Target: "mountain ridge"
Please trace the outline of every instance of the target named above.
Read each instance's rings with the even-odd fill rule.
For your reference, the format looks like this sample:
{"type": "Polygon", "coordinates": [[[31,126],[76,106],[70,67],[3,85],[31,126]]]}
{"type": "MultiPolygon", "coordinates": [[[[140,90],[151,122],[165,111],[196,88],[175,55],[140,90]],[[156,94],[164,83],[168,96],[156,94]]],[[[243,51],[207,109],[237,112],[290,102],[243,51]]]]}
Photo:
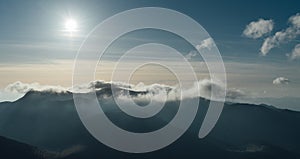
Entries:
{"type": "MultiPolygon", "coordinates": [[[[74,93],[70,91],[60,92],[50,91],[46,91],[30,90],[23,96],[15,101],[8,101],[0,102],[0,104],[11,103],[17,102],[18,101],[31,95],[46,95],[46,96],[50,94],[50,95],[63,96],[71,96],[66,100],[73,100],[73,95],[74,93]]],[[[225,101],[225,104],[228,105],[232,106],[236,105],[253,106],[265,107],[266,108],[278,111],[285,111],[296,112],[300,112],[300,111],[292,110],[285,108],[279,108],[275,106],[268,104],[263,103],[257,104],[250,103],[246,102],[237,102],[225,101]]],[[[145,91],[136,91],[130,90],[130,92],[128,93],[135,94],[135,96],[138,96],[140,94],[148,93],[145,91]]],[[[97,90],[95,92],[98,98],[103,92],[103,90],[97,90]]],[[[204,97],[199,97],[200,100],[211,101],[211,100],[204,97]]],[[[110,97],[112,95],[111,90],[109,93],[110,97]]],[[[84,94],[86,93],[82,93],[80,94],[84,94]]],[[[107,93],[106,91],[105,93],[107,93]]]]}
{"type": "MultiPolygon", "coordinates": [[[[86,149],[74,153],[64,158],[88,158],[105,154],[103,158],[164,158],[171,155],[175,158],[180,158],[186,156],[204,156],[212,158],[219,158],[223,156],[228,156],[231,158],[243,158],[250,154],[256,158],[278,158],[286,156],[289,158],[296,158],[300,156],[300,145],[299,140],[300,126],[298,126],[300,121],[300,112],[279,109],[266,105],[259,105],[235,103],[226,102],[220,118],[212,132],[205,138],[200,140],[197,136],[200,127],[207,110],[210,100],[201,97],[199,103],[199,109],[196,118],[186,133],[177,141],[164,149],[144,155],[130,154],[120,152],[107,147],[92,137],[81,122],[76,111],[71,93],[63,94],[56,93],[52,94],[32,91],[17,101],[9,103],[0,103],[0,136],[8,137],[39,148],[55,152],[59,152],[79,144],[86,149]]],[[[107,104],[104,110],[113,122],[122,128],[134,131],[143,131],[155,129],[163,126],[165,122],[171,120],[177,109],[176,102],[166,102],[166,108],[171,112],[165,111],[157,117],[146,120],[138,121],[123,114],[115,108],[115,104],[111,101],[111,97],[104,96],[104,93],[110,93],[103,91],[97,94],[98,99],[103,105],[107,104]]]]}

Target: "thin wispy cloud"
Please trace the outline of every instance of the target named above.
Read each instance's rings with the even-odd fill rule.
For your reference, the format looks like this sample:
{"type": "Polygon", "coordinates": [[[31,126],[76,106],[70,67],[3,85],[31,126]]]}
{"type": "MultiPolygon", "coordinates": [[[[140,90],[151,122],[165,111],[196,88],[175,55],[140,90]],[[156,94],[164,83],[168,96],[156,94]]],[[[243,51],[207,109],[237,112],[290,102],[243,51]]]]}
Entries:
{"type": "Polygon", "coordinates": [[[195,57],[197,54],[197,52],[195,51],[190,51],[185,57],[187,58],[185,59],[191,60],[193,58],[191,57],[195,57]]]}
{"type": "Polygon", "coordinates": [[[260,38],[266,34],[270,33],[273,30],[274,26],[274,22],[272,20],[268,20],[260,19],[256,21],[254,21],[248,24],[243,32],[243,35],[249,38],[253,38],[254,39],[260,38]]]}

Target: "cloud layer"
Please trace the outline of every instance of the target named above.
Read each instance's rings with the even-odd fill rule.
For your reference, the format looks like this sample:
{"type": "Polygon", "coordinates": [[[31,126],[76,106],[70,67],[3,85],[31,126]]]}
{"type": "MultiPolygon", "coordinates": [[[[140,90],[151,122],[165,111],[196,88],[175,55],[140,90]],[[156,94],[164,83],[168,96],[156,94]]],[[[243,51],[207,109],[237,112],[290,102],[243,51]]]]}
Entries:
{"type": "Polygon", "coordinates": [[[274,22],[272,20],[268,20],[260,19],[258,21],[254,21],[248,24],[243,32],[243,35],[249,38],[251,38],[256,39],[261,37],[266,34],[271,32],[272,31],[274,26],[274,22]]]}
{"type": "Polygon", "coordinates": [[[218,82],[212,81],[208,79],[203,79],[203,80],[196,82],[193,87],[181,89],[177,86],[171,86],[159,84],[145,85],[142,83],[135,85],[121,83],[115,82],[95,81],[85,84],[71,88],[66,88],[59,86],[55,86],[41,85],[37,83],[28,84],[20,82],[16,82],[7,86],[4,90],[7,93],[12,93],[19,94],[20,97],[30,91],[41,91],[61,93],[65,92],[84,93],[95,91],[101,96],[111,96],[111,88],[114,88],[114,90],[117,90],[117,97],[127,98],[128,94],[124,94],[124,91],[129,91],[136,95],[132,96],[131,94],[130,98],[136,98],[136,100],[142,100],[146,99],[147,101],[150,99],[160,99],[156,98],[167,92],[167,100],[177,100],[182,98],[186,98],[203,97],[208,99],[217,100],[223,96],[222,92],[227,94],[227,99],[232,99],[239,98],[245,96],[245,94],[243,91],[236,89],[225,89],[224,85],[218,82]],[[180,96],[180,92],[182,93],[180,96]]]}
{"type": "Polygon", "coordinates": [[[19,81],[16,82],[11,84],[10,84],[4,89],[5,91],[15,93],[26,93],[32,90],[37,91],[42,91],[59,92],[63,92],[67,91],[67,89],[63,87],[59,86],[39,85],[41,84],[37,83],[30,83],[32,84],[23,83],[19,81]]]}

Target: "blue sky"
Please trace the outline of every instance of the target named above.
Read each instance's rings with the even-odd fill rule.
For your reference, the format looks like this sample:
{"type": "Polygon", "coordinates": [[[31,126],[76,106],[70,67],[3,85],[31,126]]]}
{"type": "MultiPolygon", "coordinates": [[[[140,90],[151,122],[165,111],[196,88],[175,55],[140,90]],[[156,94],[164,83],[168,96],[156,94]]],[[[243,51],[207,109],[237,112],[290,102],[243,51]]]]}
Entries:
{"type": "MultiPolygon", "coordinates": [[[[274,31],[282,30],[287,27],[287,21],[289,17],[299,12],[299,1],[282,2],[266,1],[253,1],[249,2],[239,1],[228,1],[224,2],[212,1],[191,1],[187,2],[181,1],[135,1],[130,0],[125,2],[119,1],[29,1],[24,2],[22,1],[0,1],[1,35],[0,40],[1,44],[43,44],[47,46],[67,48],[63,46],[59,46],[59,44],[66,43],[72,40],[80,43],[83,37],[75,39],[71,39],[61,36],[59,31],[63,24],[64,18],[70,16],[79,20],[82,36],[86,35],[92,28],[103,20],[119,12],[137,7],[154,6],[170,8],[186,14],[194,19],[202,25],[210,34],[217,44],[222,53],[223,57],[229,59],[237,57],[241,60],[250,60],[255,57],[254,61],[275,61],[283,55],[291,50],[288,45],[272,50],[272,53],[266,58],[257,58],[262,40],[254,40],[242,37],[242,33],[248,23],[257,20],[258,18],[271,19],[275,22],[274,31]]],[[[14,54],[19,57],[19,50],[2,46],[3,50],[11,53],[2,53],[1,63],[7,60],[16,60],[14,54]]],[[[33,55],[50,58],[74,58],[74,52],[65,51],[64,55],[52,53],[54,55],[49,57],[48,53],[37,53],[27,50],[33,55]]],[[[23,55],[25,58],[30,56],[23,55]]],[[[295,39],[292,43],[296,43],[295,39]]]]}
{"type": "MultiPolygon", "coordinates": [[[[170,1],[146,0],[139,0],[117,1],[113,0],[91,1],[35,1],[31,0],[23,1],[4,0],[0,2],[0,17],[1,21],[0,30],[0,88],[5,88],[5,86],[16,81],[22,81],[27,83],[38,82],[42,84],[70,86],[71,80],[73,61],[77,51],[85,37],[94,27],[105,19],[119,12],[139,7],[163,7],[175,10],[183,13],[194,19],[204,27],[214,40],[219,49],[224,61],[228,75],[228,85],[233,88],[239,89],[252,96],[267,97],[299,97],[300,77],[299,73],[300,59],[294,59],[292,60],[285,55],[291,54],[295,46],[300,43],[300,35],[270,50],[266,56],[261,55],[260,49],[265,39],[274,35],[276,32],[284,30],[291,25],[288,21],[290,17],[300,12],[300,1],[295,0],[285,1],[265,1],[261,0],[251,1],[245,1],[231,0],[219,2],[214,0],[200,1],[184,1],[174,0],[170,1]],[[272,20],[274,24],[273,29],[260,38],[255,39],[244,36],[243,32],[249,23],[258,21],[259,19],[272,20]],[[70,18],[76,19],[78,26],[78,32],[70,37],[67,33],[63,32],[65,21],[70,18]],[[273,84],[273,80],[278,77],[284,77],[288,79],[289,84],[273,84]]],[[[150,32],[148,35],[156,36],[150,32]]],[[[137,33],[135,36],[140,37],[137,33]]]]}

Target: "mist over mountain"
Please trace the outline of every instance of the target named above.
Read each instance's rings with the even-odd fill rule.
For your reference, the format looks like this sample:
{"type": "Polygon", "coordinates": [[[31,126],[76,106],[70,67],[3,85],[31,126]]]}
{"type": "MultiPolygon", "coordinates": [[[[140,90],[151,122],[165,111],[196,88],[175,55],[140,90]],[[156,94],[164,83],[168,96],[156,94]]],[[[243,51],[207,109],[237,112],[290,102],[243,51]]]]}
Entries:
{"type": "MultiPolygon", "coordinates": [[[[225,102],[224,109],[218,122],[215,127],[209,135],[203,139],[198,139],[198,133],[202,122],[207,110],[210,100],[202,98],[200,98],[199,107],[196,118],[191,126],[185,134],[174,143],[163,149],[154,152],[143,154],[132,154],[120,152],[104,145],[92,137],[81,122],[75,108],[73,100],[73,94],[68,91],[59,92],[51,91],[40,91],[30,90],[25,96],[14,102],[6,102],[0,103],[0,135],[50,152],[63,152],[68,155],[55,155],[49,157],[56,158],[90,158],[92,157],[111,158],[197,158],[201,157],[208,158],[281,158],[300,158],[300,150],[300,113],[293,111],[282,109],[278,109],[272,106],[235,103],[225,102]]],[[[98,83],[95,88],[98,100],[105,113],[112,122],[123,129],[134,132],[147,132],[156,130],[165,126],[173,118],[177,111],[180,101],[177,99],[167,101],[164,108],[157,114],[151,118],[140,119],[127,115],[119,109],[112,97],[111,89],[112,85],[107,83],[98,83]]],[[[131,97],[142,105],[148,102],[148,98],[147,94],[155,94],[152,89],[138,90],[122,86],[117,86],[120,97],[122,91],[129,90],[131,97]]],[[[0,149],[6,146],[5,142],[0,141],[0,149]]]]}

